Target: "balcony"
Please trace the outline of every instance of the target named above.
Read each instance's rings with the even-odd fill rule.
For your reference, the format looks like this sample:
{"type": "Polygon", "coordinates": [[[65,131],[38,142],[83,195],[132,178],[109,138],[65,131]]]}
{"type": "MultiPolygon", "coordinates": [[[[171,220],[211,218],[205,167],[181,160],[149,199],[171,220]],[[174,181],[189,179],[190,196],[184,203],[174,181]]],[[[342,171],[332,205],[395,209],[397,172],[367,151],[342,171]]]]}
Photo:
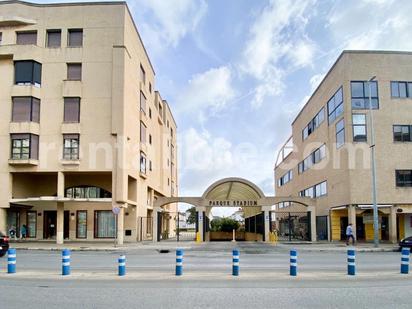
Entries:
{"type": "Polygon", "coordinates": [[[30,84],[27,84],[23,85],[13,85],[11,92],[11,96],[14,97],[24,97],[31,96],[29,97],[41,98],[41,88],[37,86],[30,84]]]}
{"type": "Polygon", "coordinates": [[[18,134],[29,133],[37,135],[40,135],[40,127],[39,123],[33,122],[11,122],[9,126],[10,133],[13,134],[18,134]]]}
{"type": "Polygon", "coordinates": [[[37,159],[9,159],[8,161],[9,165],[20,166],[38,166],[39,162],[37,159]]]}

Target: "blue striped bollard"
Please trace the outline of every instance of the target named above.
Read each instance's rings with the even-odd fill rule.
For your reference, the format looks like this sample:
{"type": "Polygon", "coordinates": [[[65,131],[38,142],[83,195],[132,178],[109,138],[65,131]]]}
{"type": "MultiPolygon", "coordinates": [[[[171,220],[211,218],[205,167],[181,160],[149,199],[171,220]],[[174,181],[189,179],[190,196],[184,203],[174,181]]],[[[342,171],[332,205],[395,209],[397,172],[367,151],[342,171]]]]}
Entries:
{"type": "Polygon", "coordinates": [[[183,250],[181,249],[176,249],[176,264],[175,275],[177,276],[181,276],[183,273],[183,250]]]}
{"type": "Polygon", "coordinates": [[[70,275],[70,250],[68,249],[64,249],[62,252],[62,274],[63,276],[70,275]]]}
{"type": "Polygon", "coordinates": [[[297,276],[297,250],[291,250],[290,253],[290,276],[297,276]]]}
{"type": "Polygon", "coordinates": [[[356,266],[355,261],[356,259],[355,255],[355,251],[354,249],[351,249],[347,250],[347,274],[350,275],[355,275],[356,273],[356,266]]]}
{"type": "Polygon", "coordinates": [[[402,248],[401,263],[401,274],[408,274],[409,272],[409,268],[410,252],[410,248],[402,248]]]}
{"type": "Polygon", "coordinates": [[[8,273],[11,274],[16,273],[16,249],[10,248],[12,249],[8,249],[8,273]]]}
{"type": "Polygon", "coordinates": [[[120,255],[118,259],[118,275],[121,276],[125,276],[126,274],[126,259],[125,255],[120,255]]]}
{"type": "Polygon", "coordinates": [[[232,254],[233,258],[232,263],[232,275],[235,276],[239,276],[239,271],[240,265],[239,267],[240,254],[238,249],[233,249],[232,254]]]}

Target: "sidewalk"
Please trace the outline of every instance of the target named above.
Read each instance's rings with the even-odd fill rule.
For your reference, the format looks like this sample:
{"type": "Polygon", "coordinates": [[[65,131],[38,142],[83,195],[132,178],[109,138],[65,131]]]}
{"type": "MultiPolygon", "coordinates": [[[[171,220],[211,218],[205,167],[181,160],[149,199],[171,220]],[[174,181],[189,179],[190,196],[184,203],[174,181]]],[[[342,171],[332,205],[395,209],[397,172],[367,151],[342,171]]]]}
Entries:
{"type": "MultiPolygon", "coordinates": [[[[217,252],[234,248],[253,253],[269,253],[275,251],[295,249],[303,251],[322,252],[346,252],[347,248],[353,248],[343,243],[317,242],[313,243],[308,242],[290,243],[279,243],[275,244],[271,243],[249,242],[211,242],[197,243],[193,241],[185,241],[181,242],[171,241],[167,241],[156,243],[151,242],[135,243],[126,243],[123,245],[115,245],[114,241],[94,242],[66,242],[62,245],[58,245],[53,241],[18,241],[10,243],[10,247],[20,250],[32,250],[59,251],[63,249],[69,249],[73,251],[116,251],[139,250],[173,251],[177,248],[196,251],[206,251],[217,252]]],[[[390,244],[380,244],[379,248],[374,248],[374,245],[370,243],[361,243],[355,245],[354,249],[359,252],[389,252],[398,251],[398,245],[390,244]]]]}

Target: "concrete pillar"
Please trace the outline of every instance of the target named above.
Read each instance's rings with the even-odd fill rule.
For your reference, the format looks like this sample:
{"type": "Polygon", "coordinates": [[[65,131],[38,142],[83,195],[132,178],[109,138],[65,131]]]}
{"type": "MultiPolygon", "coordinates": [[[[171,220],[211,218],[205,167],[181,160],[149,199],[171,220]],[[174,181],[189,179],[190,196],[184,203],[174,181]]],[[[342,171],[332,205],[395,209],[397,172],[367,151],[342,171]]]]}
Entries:
{"type": "Polygon", "coordinates": [[[65,176],[63,172],[58,172],[57,187],[57,194],[58,198],[63,198],[65,195],[65,176]]]}
{"type": "Polygon", "coordinates": [[[352,229],[355,240],[357,240],[357,235],[356,230],[357,232],[356,221],[356,207],[353,205],[348,205],[348,223],[351,223],[352,225],[352,229]]]}
{"type": "Polygon", "coordinates": [[[397,238],[397,215],[396,208],[393,204],[391,208],[390,207],[389,226],[389,238],[390,242],[394,244],[397,243],[398,239],[397,238]]]}
{"type": "Polygon", "coordinates": [[[4,208],[0,207],[0,231],[7,235],[7,208],[4,208]]]}
{"type": "Polygon", "coordinates": [[[118,215],[117,216],[117,224],[116,222],[117,228],[117,244],[119,245],[123,245],[124,241],[124,218],[125,208],[123,205],[120,207],[120,211],[118,215]]]}
{"type": "Polygon", "coordinates": [[[204,217],[203,212],[206,210],[205,207],[196,207],[196,211],[198,212],[198,229],[199,241],[202,242],[203,242],[204,237],[203,233],[204,229],[204,217]]]}
{"type": "Polygon", "coordinates": [[[57,205],[57,218],[56,243],[59,244],[63,244],[64,242],[64,203],[62,202],[58,202],[57,205]]]}
{"type": "Polygon", "coordinates": [[[269,242],[271,240],[269,239],[270,233],[270,215],[271,206],[262,206],[262,210],[264,213],[264,236],[265,242],[269,242]]]}
{"type": "Polygon", "coordinates": [[[311,229],[310,227],[311,233],[310,238],[312,242],[313,242],[317,241],[317,237],[316,222],[316,212],[314,207],[312,207],[310,211],[310,219],[311,229]]]}
{"type": "Polygon", "coordinates": [[[160,208],[155,207],[154,206],[152,215],[153,219],[153,225],[152,238],[153,242],[158,242],[158,214],[160,210],[160,208]]]}

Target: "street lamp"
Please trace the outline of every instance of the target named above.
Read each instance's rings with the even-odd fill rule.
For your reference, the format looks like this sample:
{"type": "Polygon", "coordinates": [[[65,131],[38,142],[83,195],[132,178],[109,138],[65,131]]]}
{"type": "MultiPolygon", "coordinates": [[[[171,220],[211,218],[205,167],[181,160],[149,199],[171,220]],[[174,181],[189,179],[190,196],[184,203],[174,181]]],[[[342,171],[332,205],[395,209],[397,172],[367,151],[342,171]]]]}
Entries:
{"type": "Polygon", "coordinates": [[[372,104],[371,87],[371,83],[375,80],[376,76],[374,76],[368,81],[369,95],[369,114],[370,120],[371,140],[370,144],[371,152],[372,176],[372,190],[373,208],[373,212],[374,242],[374,246],[379,248],[379,235],[378,237],[379,229],[378,211],[377,202],[376,177],[376,173],[375,150],[375,136],[373,119],[372,104]]]}

